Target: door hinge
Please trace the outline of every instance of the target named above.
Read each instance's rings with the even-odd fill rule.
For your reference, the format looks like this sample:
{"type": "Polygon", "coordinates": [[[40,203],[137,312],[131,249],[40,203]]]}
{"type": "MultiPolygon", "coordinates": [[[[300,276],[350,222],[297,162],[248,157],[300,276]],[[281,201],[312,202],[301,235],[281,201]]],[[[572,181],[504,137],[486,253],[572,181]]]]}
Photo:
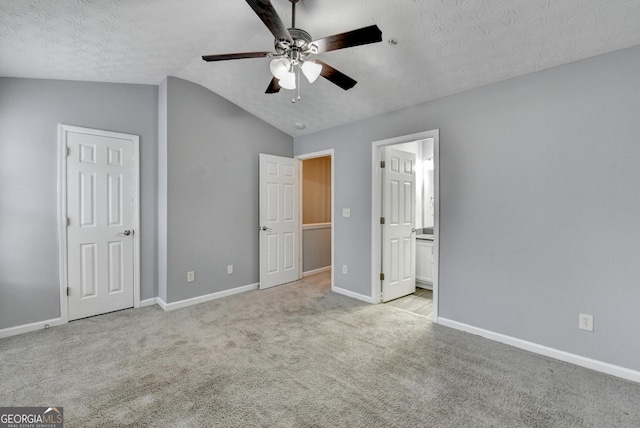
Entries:
{"type": "Polygon", "coordinates": [[[66,290],[66,295],[69,296],[70,296],[70,287],[67,287],[66,290]]]}
{"type": "Polygon", "coordinates": [[[66,219],[66,225],[69,226],[70,226],[70,219],[68,216],[66,219]]]}
{"type": "Polygon", "coordinates": [[[66,156],[69,156],[70,154],[70,147],[66,147],[66,156]]]}
{"type": "Polygon", "coordinates": [[[380,163],[380,167],[383,168],[385,168],[386,164],[385,161],[381,161],[380,163]]]}
{"type": "Polygon", "coordinates": [[[380,217],[380,224],[385,224],[385,219],[384,217],[380,217]]]}
{"type": "Polygon", "coordinates": [[[382,282],[385,278],[385,277],[384,273],[380,273],[380,279],[382,282]]]}

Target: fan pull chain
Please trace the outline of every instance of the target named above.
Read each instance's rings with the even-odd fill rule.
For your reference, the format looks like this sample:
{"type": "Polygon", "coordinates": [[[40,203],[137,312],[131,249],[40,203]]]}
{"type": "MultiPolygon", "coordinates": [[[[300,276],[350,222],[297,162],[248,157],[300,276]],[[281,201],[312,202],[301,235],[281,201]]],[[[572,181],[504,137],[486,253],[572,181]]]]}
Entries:
{"type": "MultiPolygon", "coordinates": [[[[293,60],[291,63],[292,71],[293,71],[295,76],[297,77],[297,70],[293,64],[293,60]]],[[[292,103],[294,103],[296,102],[295,95],[296,88],[294,88],[294,89],[292,92],[292,103]]],[[[297,88],[297,85],[296,86],[297,88]]]]}
{"type": "Polygon", "coordinates": [[[296,83],[296,86],[293,92],[292,103],[296,103],[296,99],[299,100],[301,99],[300,92],[300,71],[299,66],[294,68],[293,72],[294,71],[296,83]],[[297,93],[297,97],[296,97],[296,93],[297,93]]]}
{"type": "MultiPolygon", "coordinates": [[[[299,100],[301,99],[300,92],[300,71],[301,73],[300,65],[298,64],[296,76],[297,82],[297,99],[299,100]]],[[[295,6],[295,1],[294,4],[295,6]]]]}

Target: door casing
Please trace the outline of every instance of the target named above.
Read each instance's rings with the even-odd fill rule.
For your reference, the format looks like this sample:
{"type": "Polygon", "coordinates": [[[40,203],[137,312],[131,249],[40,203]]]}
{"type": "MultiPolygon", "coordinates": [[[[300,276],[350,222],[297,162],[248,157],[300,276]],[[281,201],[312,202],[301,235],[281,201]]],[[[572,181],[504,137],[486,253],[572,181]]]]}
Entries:
{"type": "Polygon", "coordinates": [[[67,295],[68,277],[67,216],[67,156],[66,133],[71,132],[85,133],[99,136],[131,140],[133,144],[133,159],[132,186],[133,228],[135,232],[133,236],[134,280],[134,308],[140,307],[140,204],[139,191],[140,185],[139,136],[62,124],[58,124],[58,131],[58,217],[59,264],[60,280],[60,295],[61,323],[65,323],[69,320],[67,295]]]}
{"type": "Polygon", "coordinates": [[[372,206],[371,211],[372,215],[371,222],[371,293],[374,303],[381,303],[381,283],[380,279],[381,267],[381,232],[380,228],[381,206],[381,192],[380,151],[382,147],[431,138],[434,138],[434,200],[435,204],[434,217],[434,255],[433,278],[433,315],[432,319],[433,323],[438,323],[438,293],[439,271],[439,208],[440,204],[439,197],[439,129],[377,141],[372,143],[372,206]]]}

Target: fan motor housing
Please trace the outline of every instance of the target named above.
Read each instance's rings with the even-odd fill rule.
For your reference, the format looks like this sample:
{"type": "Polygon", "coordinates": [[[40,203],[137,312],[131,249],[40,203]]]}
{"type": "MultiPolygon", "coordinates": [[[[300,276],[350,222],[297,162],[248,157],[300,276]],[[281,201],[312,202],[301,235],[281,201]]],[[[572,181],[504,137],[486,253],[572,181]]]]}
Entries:
{"type": "Polygon", "coordinates": [[[309,43],[313,40],[312,39],[310,34],[304,30],[297,28],[289,28],[288,30],[296,45],[298,45],[298,43],[302,43],[304,44],[309,43]]]}
{"type": "Polygon", "coordinates": [[[311,53],[312,49],[312,38],[310,34],[304,30],[297,28],[288,28],[289,33],[294,42],[292,43],[287,40],[275,40],[274,45],[276,52],[281,55],[286,53],[295,47],[304,55],[311,53]]]}

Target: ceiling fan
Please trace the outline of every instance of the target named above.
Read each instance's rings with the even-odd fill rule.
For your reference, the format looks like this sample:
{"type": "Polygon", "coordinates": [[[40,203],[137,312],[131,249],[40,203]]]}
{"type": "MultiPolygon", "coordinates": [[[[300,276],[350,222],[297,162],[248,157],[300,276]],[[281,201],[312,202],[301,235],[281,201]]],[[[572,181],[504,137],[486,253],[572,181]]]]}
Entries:
{"type": "MultiPolygon", "coordinates": [[[[295,26],[295,11],[296,3],[300,0],[289,0],[292,4],[292,26],[287,29],[280,18],[269,0],[245,0],[275,37],[274,46],[275,52],[249,52],[201,56],[204,61],[218,61],[251,58],[273,58],[270,64],[270,68],[273,78],[265,93],[270,94],[279,92],[281,88],[298,91],[296,99],[300,99],[300,74],[304,75],[311,84],[321,76],[345,90],[352,88],[358,82],[318,59],[308,60],[307,57],[312,54],[318,54],[335,50],[383,41],[380,28],[374,25],[314,40],[309,33],[295,26]]],[[[291,102],[296,101],[295,95],[291,102]]]]}

